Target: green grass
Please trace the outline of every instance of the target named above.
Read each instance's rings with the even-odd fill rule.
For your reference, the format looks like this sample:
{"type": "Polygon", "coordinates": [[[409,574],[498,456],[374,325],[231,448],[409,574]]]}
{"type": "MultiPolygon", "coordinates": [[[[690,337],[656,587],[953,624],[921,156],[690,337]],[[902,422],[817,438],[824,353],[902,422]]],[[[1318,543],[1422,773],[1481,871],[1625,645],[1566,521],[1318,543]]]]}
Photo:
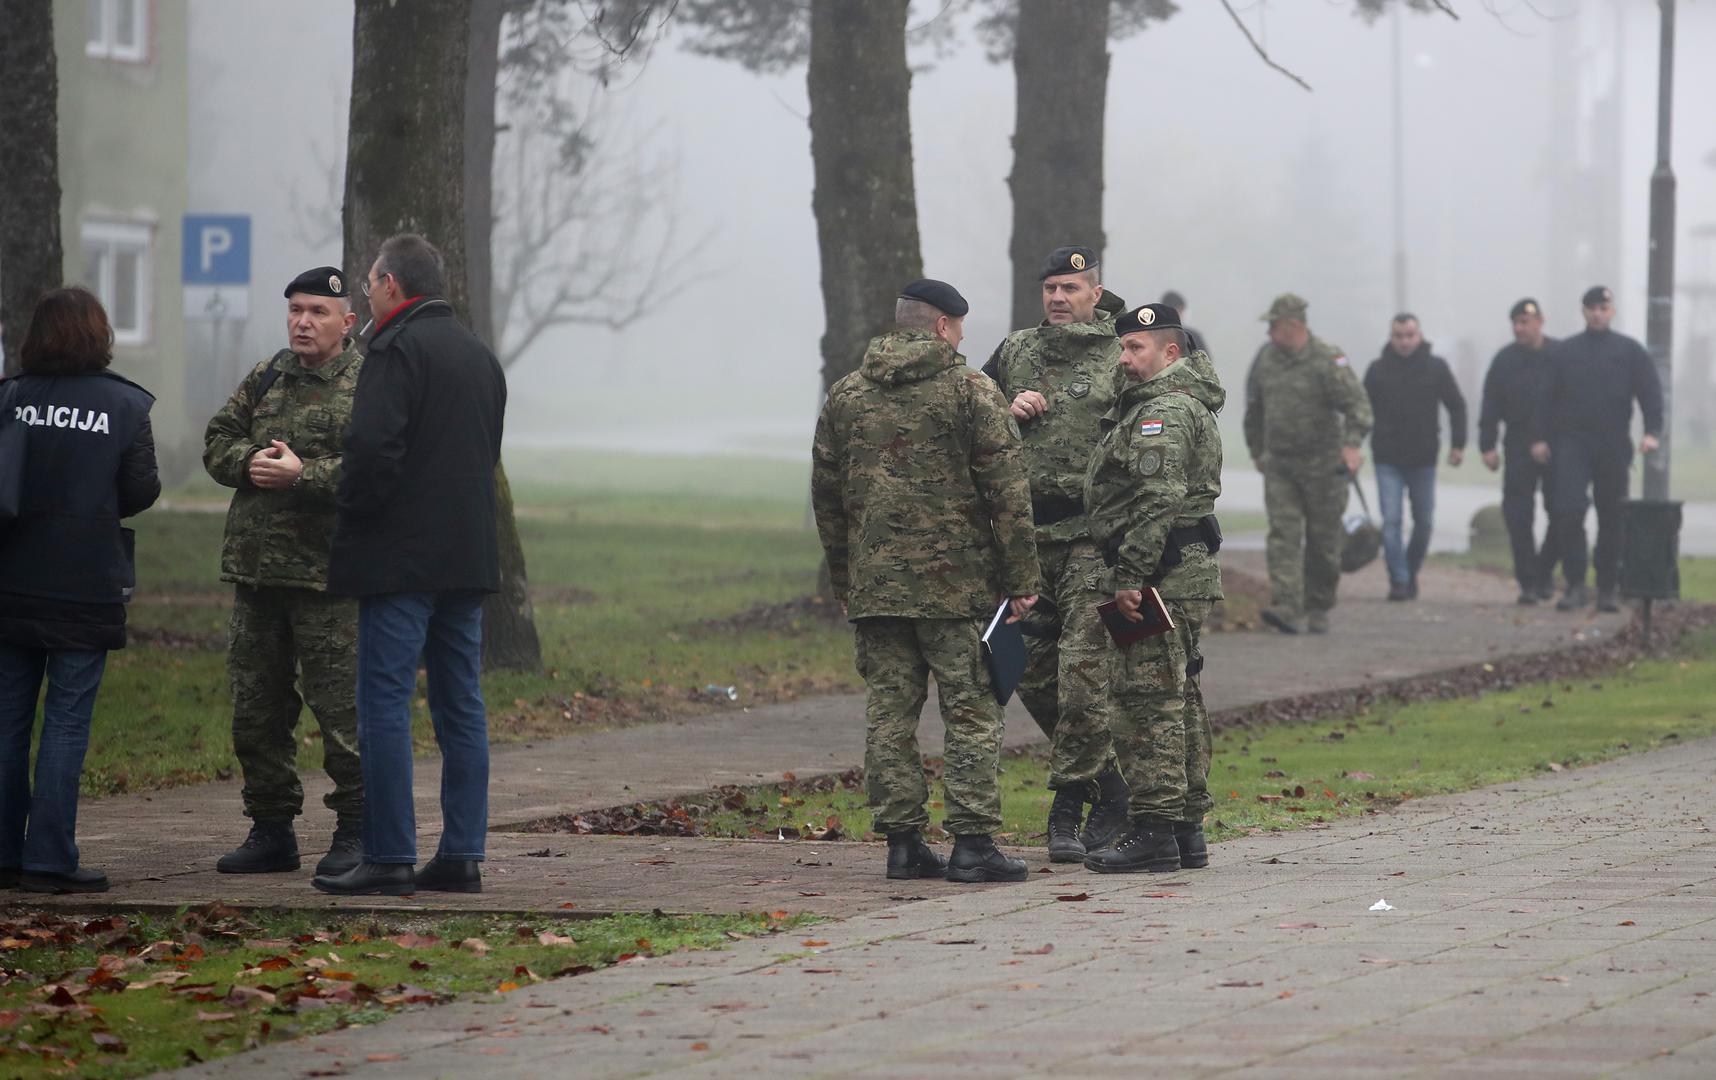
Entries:
{"type": "MultiPolygon", "coordinates": [[[[1389,707],[1334,721],[1218,734],[1209,785],[1216,804],[1210,818],[1212,836],[1219,839],[1254,830],[1291,828],[1363,813],[1409,798],[1467,790],[1559,768],[1583,765],[1716,732],[1716,632],[1695,637],[1672,659],[1645,661],[1574,683],[1530,685],[1472,700],[1436,701],[1389,707]]],[[[701,830],[711,835],[772,836],[784,828],[814,835],[836,823],[846,837],[862,837],[873,828],[861,790],[808,791],[803,783],[747,789],[742,807],[729,793],[702,802],[710,811],[691,810],[701,830]]],[[[1045,763],[1034,756],[1004,758],[1001,779],[1003,835],[1013,843],[1040,845],[1049,805],[1045,763]]],[[[939,784],[932,789],[931,820],[938,825],[943,815],[939,784]]]]}
{"type": "MultiPolygon", "coordinates": [[[[688,711],[741,707],[857,685],[846,624],[808,615],[710,626],[762,606],[784,604],[814,592],[821,553],[805,515],[808,469],[795,463],[740,459],[681,459],[576,452],[519,454],[514,462],[520,528],[536,602],[536,619],[545,657],[542,673],[491,673],[483,682],[495,741],[527,739],[688,711]],[[710,684],[738,689],[734,705],[703,692],[710,684]]],[[[107,793],[206,780],[233,768],[224,650],[231,587],[217,581],[226,492],[200,481],[169,493],[171,509],[153,510],[136,520],[139,590],[129,614],[137,644],[112,655],[98,702],[84,778],[85,792],[107,793]]],[[[301,768],[319,768],[320,746],[312,717],[300,720],[301,768]]],[[[416,737],[423,748],[433,745],[426,713],[420,706],[416,737]]]]}
{"type": "Polygon", "coordinates": [[[722,947],[732,940],[799,929],[814,919],[777,912],[764,915],[692,916],[629,915],[582,921],[475,916],[400,922],[397,916],[335,918],[313,913],[239,913],[216,905],[172,916],[106,915],[96,919],[16,912],[0,920],[0,1072],[9,1077],[124,1078],[231,1055],[266,1043],[384,1019],[391,1013],[461,998],[495,1003],[492,1031],[503,1034],[513,1022],[506,996],[545,978],[578,974],[638,956],[722,947]]]}

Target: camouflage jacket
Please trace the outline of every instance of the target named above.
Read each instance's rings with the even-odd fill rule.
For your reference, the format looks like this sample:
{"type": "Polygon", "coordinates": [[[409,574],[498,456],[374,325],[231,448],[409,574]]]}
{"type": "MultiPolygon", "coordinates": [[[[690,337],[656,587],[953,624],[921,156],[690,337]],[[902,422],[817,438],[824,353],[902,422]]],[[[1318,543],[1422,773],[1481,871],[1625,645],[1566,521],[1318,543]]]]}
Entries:
{"type": "Polygon", "coordinates": [[[1269,466],[1314,471],[1337,468],[1341,447],[1359,447],[1374,422],[1368,397],[1341,350],[1313,336],[1303,350],[1290,354],[1269,343],[1259,353],[1248,378],[1244,431],[1249,454],[1269,466]]]}
{"type": "Polygon", "coordinates": [[[818,421],[813,449],[812,498],[835,592],[853,617],[890,616],[925,618],[988,617],[1002,595],[1028,595],[1038,592],[1038,565],[1016,425],[995,386],[945,343],[922,331],[900,329],[871,340],[859,370],[834,383],[818,421]]]}
{"type": "MultiPolygon", "coordinates": [[[[1100,432],[1100,421],[1114,403],[1121,380],[1118,362],[1121,347],[1114,333],[1114,312],[1099,309],[1095,321],[1060,325],[1044,324],[1009,334],[998,349],[989,370],[1009,404],[1021,391],[1036,390],[1048,400],[1048,411],[1020,425],[1032,500],[1042,509],[1082,499],[1084,474],[1100,432]]],[[[1037,528],[1038,543],[1079,539],[1089,534],[1083,513],[1037,528]]]]}
{"type": "Polygon", "coordinates": [[[364,358],[350,344],[344,352],[317,369],[305,369],[289,350],[255,366],[226,404],[207,424],[203,462],[210,476],[222,485],[237,488],[229,506],[222,555],[221,580],[255,586],[283,586],[325,590],[329,549],[335,522],[335,497],[340,473],[340,440],[350,418],[353,397],[364,358]],[[286,443],[305,463],[298,485],[282,491],[254,488],[247,475],[251,456],[277,439],[286,443]],[[271,363],[280,373],[259,402],[255,391],[271,363]]]}
{"type": "MultiPolygon", "coordinates": [[[[1206,354],[1199,351],[1172,364],[1146,382],[1127,380],[1115,405],[1102,422],[1103,433],[1090,462],[1083,486],[1092,541],[1118,555],[1113,577],[1115,589],[1139,589],[1157,573],[1170,529],[1192,526],[1212,512],[1221,489],[1222,442],[1215,416],[1225,402],[1225,393],[1206,354]]],[[[1181,563],[1167,570],[1157,587],[1165,599],[1216,600],[1223,597],[1217,560],[1200,541],[1181,546],[1181,563]]]]}

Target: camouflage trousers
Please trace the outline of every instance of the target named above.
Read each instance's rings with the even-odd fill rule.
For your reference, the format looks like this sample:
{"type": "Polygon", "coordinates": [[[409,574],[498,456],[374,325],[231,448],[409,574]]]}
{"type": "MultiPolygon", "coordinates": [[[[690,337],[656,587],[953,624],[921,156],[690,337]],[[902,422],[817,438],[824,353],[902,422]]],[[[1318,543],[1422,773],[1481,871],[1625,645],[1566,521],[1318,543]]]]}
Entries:
{"type": "Polygon", "coordinates": [[[1333,609],[1340,577],[1340,552],[1345,538],[1341,519],[1347,504],[1349,481],[1346,471],[1307,472],[1266,468],[1264,475],[1265,506],[1268,518],[1266,553],[1273,607],[1295,615],[1333,609]]]}
{"type": "Polygon", "coordinates": [[[1022,625],[1029,659],[1018,689],[1020,699],[1051,743],[1049,788],[1082,785],[1090,802],[1096,798],[1094,779],[1114,757],[1106,682],[1113,647],[1096,607],[1112,595],[1105,589],[1108,571],[1094,543],[1087,539],[1039,542],[1038,553],[1045,588],[1037,607],[1022,625]]]}
{"type": "Polygon", "coordinates": [[[981,653],[982,624],[975,620],[872,617],[855,621],[856,665],[866,684],[866,789],[877,832],[897,832],[926,826],[928,789],[916,735],[921,711],[927,699],[927,678],[934,673],[944,728],[945,828],[955,835],[989,835],[1001,826],[998,774],[1004,712],[994,698],[991,679],[981,653]]]}
{"type": "Polygon", "coordinates": [[[1210,600],[1167,601],[1177,629],[1115,650],[1111,688],[1113,703],[1114,743],[1120,769],[1130,789],[1129,816],[1153,822],[1201,821],[1213,805],[1207,786],[1212,750],[1211,730],[1200,687],[1202,657],[1199,645],[1201,627],[1214,605],[1210,600]]]}
{"type": "Polygon", "coordinates": [[[296,728],[303,705],[308,704],[320,727],[325,768],[336,787],[324,800],[342,824],[361,822],[364,789],[357,747],[356,688],[357,603],[308,589],[238,585],[229,630],[228,673],[234,706],[233,744],[244,778],[243,798],[246,815],[257,820],[290,820],[302,812],[303,791],[296,767],[296,728]]]}

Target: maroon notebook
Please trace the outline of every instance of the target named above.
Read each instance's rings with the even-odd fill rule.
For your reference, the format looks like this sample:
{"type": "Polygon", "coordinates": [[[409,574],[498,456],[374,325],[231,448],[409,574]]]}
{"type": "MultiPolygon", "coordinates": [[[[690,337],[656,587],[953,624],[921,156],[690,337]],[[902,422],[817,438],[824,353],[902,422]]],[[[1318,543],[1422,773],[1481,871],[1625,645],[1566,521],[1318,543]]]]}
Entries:
{"type": "Polygon", "coordinates": [[[1175,629],[1175,622],[1156,588],[1148,587],[1143,590],[1143,598],[1137,613],[1144,617],[1138,622],[1130,621],[1120,610],[1116,601],[1111,600],[1098,604],[1098,612],[1115,643],[1123,647],[1144,639],[1160,635],[1175,629]]]}

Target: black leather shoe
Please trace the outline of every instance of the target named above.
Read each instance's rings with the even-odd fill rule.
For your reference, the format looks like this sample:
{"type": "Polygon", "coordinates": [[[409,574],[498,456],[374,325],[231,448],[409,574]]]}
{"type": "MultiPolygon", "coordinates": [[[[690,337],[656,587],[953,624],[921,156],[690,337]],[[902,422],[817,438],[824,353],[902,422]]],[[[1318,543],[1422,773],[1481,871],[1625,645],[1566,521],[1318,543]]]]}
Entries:
{"type": "Polygon", "coordinates": [[[992,838],[986,835],[956,836],[952,857],[949,863],[946,876],[949,881],[968,883],[985,882],[1019,882],[1027,880],[1029,873],[1027,865],[1021,860],[1006,857],[995,845],[992,838]]]}
{"type": "Polygon", "coordinates": [[[1173,827],[1181,867],[1187,869],[1197,869],[1206,868],[1209,864],[1209,856],[1206,840],[1201,822],[1176,822],[1173,827]]]}
{"type": "Polygon", "coordinates": [[[1548,602],[1553,600],[1555,595],[1555,589],[1553,577],[1548,577],[1540,581],[1536,587],[1536,597],[1541,602],[1548,602]]]}
{"type": "Polygon", "coordinates": [[[1582,609],[1588,605],[1589,599],[1586,586],[1582,583],[1568,585],[1561,599],[1557,603],[1555,608],[1559,611],[1570,611],[1582,609]]]}
{"type": "Polygon", "coordinates": [[[1389,601],[1405,601],[1411,598],[1408,585],[1400,582],[1391,582],[1386,599],[1389,601]]]}
{"type": "Polygon", "coordinates": [[[1618,612],[1620,609],[1615,588],[1611,587],[1598,587],[1595,606],[1597,611],[1608,613],[1618,612]]]}
{"type": "Polygon", "coordinates": [[[1085,863],[1086,869],[1101,873],[1169,872],[1180,869],[1179,847],[1171,824],[1135,824],[1130,831],[1112,846],[1087,856],[1085,863]]]}
{"type": "Polygon", "coordinates": [[[377,895],[400,896],[413,894],[416,890],[412,867],[408,864],[383,864],[364,861],[346,873],[335,876],[314,876],[311,883],[318,891],[338,895],[377,895]]]}
{"type": "Polygon", "coordinates": [[[888,834],[888,855],[886,877],[892,879],[942,878],[946,876],[948,861],[935,852],[924,840],[918,830],[914,829],[888,834]]]}
{"type": "Polygon", "coordinates": [[[20,867],[0,867],[0,889],[13,889],[18,887],[20,874],[20,867]]]}
{"type": "Polygon", "coordinates": [[[415,884],[419,890],[444,892],[477,893],[482,892],[480,864],[477,860],[453,860],[436,856],[415,875],[415,884]]]}
{"type": "Polygon", "coordinates": [[[80,867],[68,873],[58,873],[23,870],[19,871],[18,886],[26,892],[52,894],[91,893],[106,892],[110,886],[105,873],[80,867]]]}
{"type": "Polygon", "coordinates": [[[301,864],[296,838],[290,821],[257,820],[240,846],[219,859],[216,865],[217,872],[231,874],[290,872],[298,870],[301,864]]]}
{"type": "Polygon", "coordinates": [[[1419,590],[1417,574],[1414,570],[1409,579],[1407,585],[1407,599],[1412,600],[1416,600],[1419,596],[1419,590]]]}
{"type": "Polygon", "coordinates": [[[1049,813],[1047,828],[1049,860],[1060,863],[1082,861],[1087,850],[1079,835],[1084,809],[1084,800],[1078,786],[1068,785],[1056,789],[1049,813]]]}
{"type": "Polygon", "coordinates": [[[354,824],[340,824],[331,838],[329,850],[317,864],[315,870],[316,876],[331,877],[343,874],[356,867],[362,860],[361,826],[354,824]]]}
{"type": "Polygon", "coordinates": [[[1534,586],[1524,586],[1521,590],[1516,600],[1517,606],[1534,606],[1539,603],[1540,598],[1536,589],[1534,586]]]}
{"type": "Polygon", "coordinates": [[[1080,837],[1086,853],[1108,846],[1124,832],[1128,824],[1129,789],[1116,764],[1111,761],[1095,779],[1098,787],[1098,799],[1091,809],[1080,837]]]}

